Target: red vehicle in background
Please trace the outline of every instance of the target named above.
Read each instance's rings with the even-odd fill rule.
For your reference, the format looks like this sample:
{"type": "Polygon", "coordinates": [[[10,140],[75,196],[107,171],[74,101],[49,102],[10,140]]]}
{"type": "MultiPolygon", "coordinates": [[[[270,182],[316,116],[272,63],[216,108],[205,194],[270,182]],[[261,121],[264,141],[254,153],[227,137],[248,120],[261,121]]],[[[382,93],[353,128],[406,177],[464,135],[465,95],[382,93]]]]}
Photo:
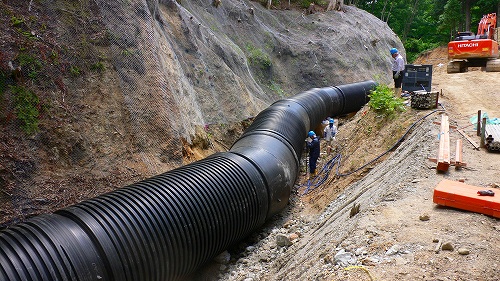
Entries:
{"type": "Polygon", "coordinates": [[[483,16],[478,26],[478,34],[475,35],[471,32],[459,32],[454,40],[448,43],[448,56],[449,62],[447,68],[447,73],[452,73],[465,72],[469,66],[472,67],[485,67],[485,70],[493,72],[500,71],[500,64],[498,42],[498,37],[496,25],[496,13],[492,13],[483,16]]]}

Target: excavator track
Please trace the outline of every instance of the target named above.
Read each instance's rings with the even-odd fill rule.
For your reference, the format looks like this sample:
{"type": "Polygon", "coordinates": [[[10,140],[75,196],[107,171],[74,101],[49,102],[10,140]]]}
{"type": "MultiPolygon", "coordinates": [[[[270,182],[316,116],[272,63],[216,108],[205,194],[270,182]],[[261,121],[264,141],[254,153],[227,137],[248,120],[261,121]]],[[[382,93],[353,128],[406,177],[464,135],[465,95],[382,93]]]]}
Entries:
{"type": "Polygon", "coordinates": [[[449,61],[447,65],[447,73],[457,73],[466,72],[467,70],[466,64],[465,61],[449,61]]]}
{"type": "Polygon", "coordinates": [[[486,69],[484,69],[488,72],[500,72],[500,59],[491,59],[493,60],[488,60],[486,64],[486,69]]]}

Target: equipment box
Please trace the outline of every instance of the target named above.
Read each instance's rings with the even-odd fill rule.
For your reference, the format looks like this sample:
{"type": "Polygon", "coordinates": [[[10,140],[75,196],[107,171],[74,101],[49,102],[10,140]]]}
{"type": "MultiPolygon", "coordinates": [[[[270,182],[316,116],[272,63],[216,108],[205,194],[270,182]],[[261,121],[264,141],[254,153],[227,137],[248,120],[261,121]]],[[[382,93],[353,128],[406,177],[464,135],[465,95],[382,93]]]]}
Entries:
{"type": "Polygon", "coordinates": [[[405,91],[412,92],[418,90],[424,90],[428,92],[432,91],[431,90],[432,78],[432,65],[405,65],[405,70],[402,83],[402,90],[405,91]]]}
{"type": "Polygon", "coordinates": [[[411,107],[415,109],[429,109],[436,108],[438,104],[439,92],[437,91],[432,92],[428,92],[424,90],[420,90],[418,91],[413,91],[411,95],[411,107]]]}

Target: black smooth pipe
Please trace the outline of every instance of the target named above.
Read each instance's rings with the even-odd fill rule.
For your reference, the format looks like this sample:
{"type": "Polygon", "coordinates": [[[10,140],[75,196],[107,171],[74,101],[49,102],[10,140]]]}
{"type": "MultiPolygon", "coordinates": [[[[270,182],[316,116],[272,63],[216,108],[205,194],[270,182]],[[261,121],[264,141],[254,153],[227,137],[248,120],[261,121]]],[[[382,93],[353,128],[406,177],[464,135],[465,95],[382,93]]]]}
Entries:
{"type": "Polygon", "coordinates": [[[368,101],[368,93],[376,84],[372,80],[353,84],[309,90],[293,97],[278,101],[260,113],[252,124],[234,144],[228,152],[217,153],[207,158],[49,214],[37,216],[0,232],[0,280],[76,280],[89,281],[116,280],[122,281],[175,280],[187,275],[231,245],[239,241],[263,225],[266,220],[281,210],[287,205],[292,187],[298,177],[299,163],[307,131],[319,124],[326,116],[334,116],[357,111],[368,101]]]}

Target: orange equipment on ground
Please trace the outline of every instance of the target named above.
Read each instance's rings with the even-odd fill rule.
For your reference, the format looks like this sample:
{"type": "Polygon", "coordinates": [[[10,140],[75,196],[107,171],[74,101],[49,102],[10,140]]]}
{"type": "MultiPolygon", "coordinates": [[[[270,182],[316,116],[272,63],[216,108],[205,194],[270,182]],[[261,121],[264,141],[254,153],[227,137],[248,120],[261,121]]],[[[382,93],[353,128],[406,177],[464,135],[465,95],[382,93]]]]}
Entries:
{"type": "Polygon", "coordinates": [[[470,31],[466,32],[459,32],[454,40],[448,43],[448,56],[449,62],[447,68],[447,73],[452,73],[465,72],[469,66],[472,67],[485,67],[487,71],[500,71],[500,67],[499,50],[496,23],[497,25],[496,13],[492,13],[483,16],[478,26],[478,34],[476,35],[470,31]]]}
{"type": "Polygon", "coordinates": [[[434,189],[433,200],[434,203],[441,205],[489,215],[500,219],[500,189],[492,189],[473,186],[460,182],[443,179],[434,189]],[[491,194],[491,190],[495,194],[492,196],[483,196],[479,194],[491,194]]]}

